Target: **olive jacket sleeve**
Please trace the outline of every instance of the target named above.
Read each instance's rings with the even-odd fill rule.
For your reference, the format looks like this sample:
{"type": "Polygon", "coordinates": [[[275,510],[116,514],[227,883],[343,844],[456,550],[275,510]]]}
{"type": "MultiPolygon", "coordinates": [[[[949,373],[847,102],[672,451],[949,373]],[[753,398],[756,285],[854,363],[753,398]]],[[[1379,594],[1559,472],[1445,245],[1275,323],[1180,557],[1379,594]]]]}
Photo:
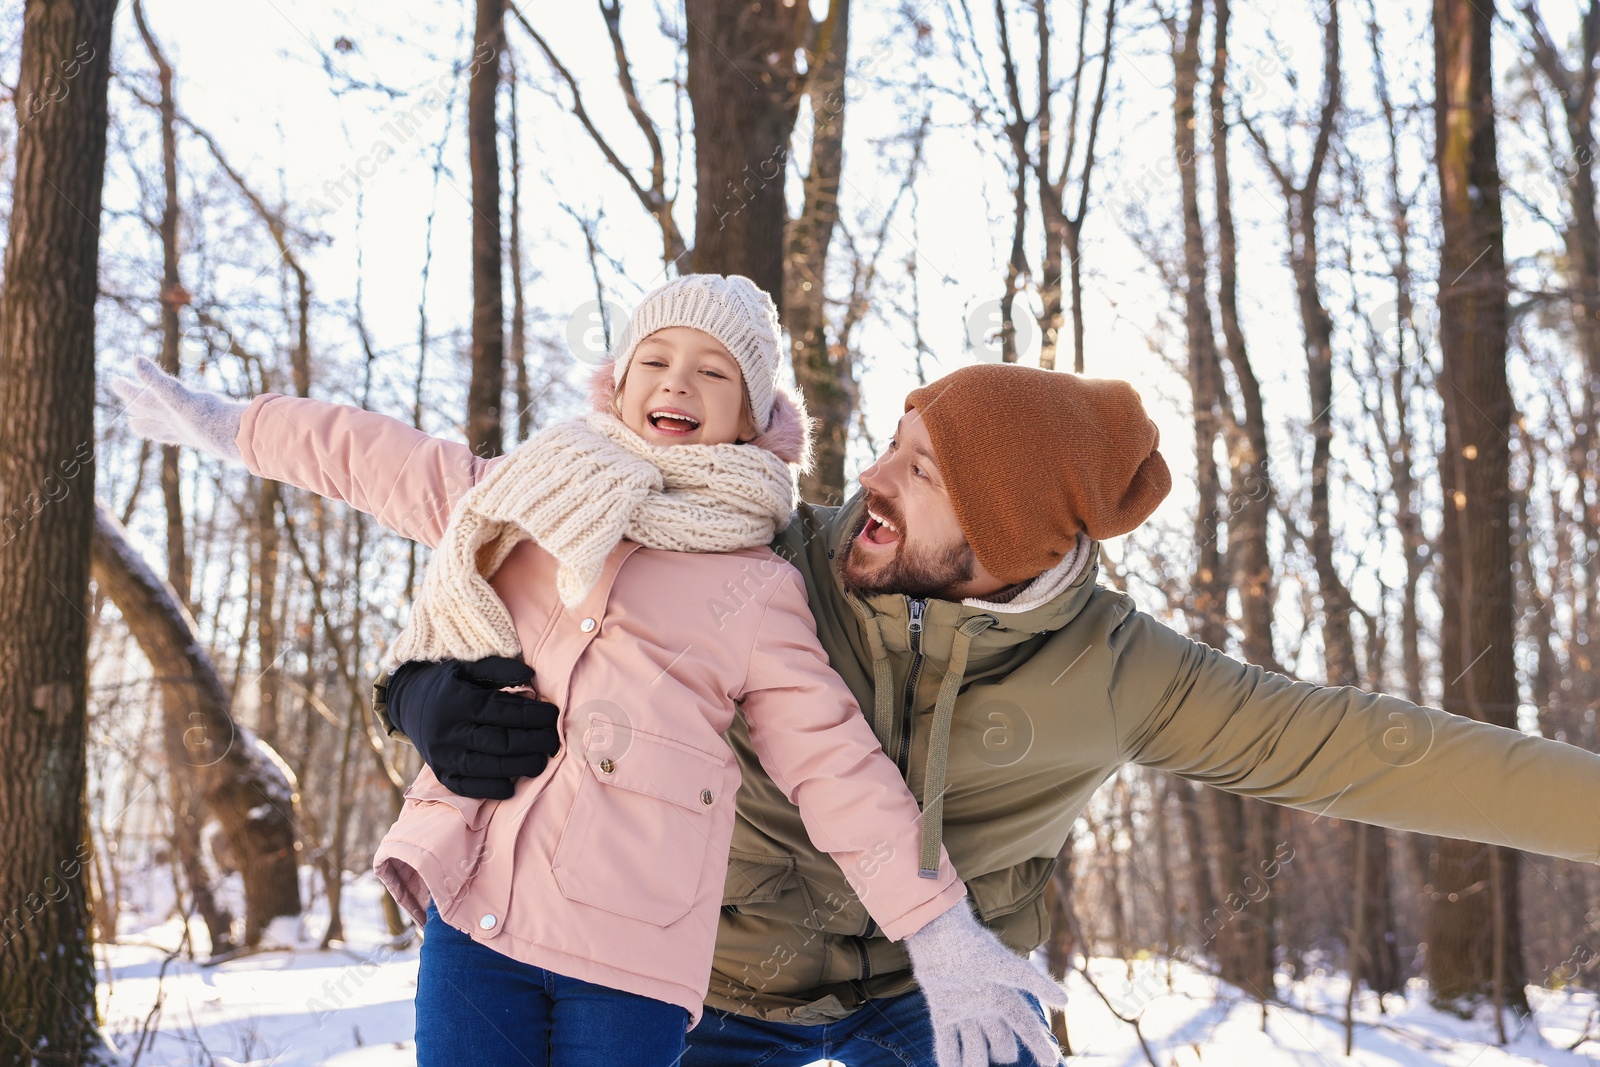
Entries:
{"type": "Polygon", "coordinates": [[[1186,637],[1136,610],[1109,635],[1114,658],[1108,693],[1123,758],[1229,791],[1341,819],[1494,844],[1586,862],[1600,862],[1600,755],[1560,742],[1480,722],[1390,696],[1302,682],[1239,661],[1186,637]]]}

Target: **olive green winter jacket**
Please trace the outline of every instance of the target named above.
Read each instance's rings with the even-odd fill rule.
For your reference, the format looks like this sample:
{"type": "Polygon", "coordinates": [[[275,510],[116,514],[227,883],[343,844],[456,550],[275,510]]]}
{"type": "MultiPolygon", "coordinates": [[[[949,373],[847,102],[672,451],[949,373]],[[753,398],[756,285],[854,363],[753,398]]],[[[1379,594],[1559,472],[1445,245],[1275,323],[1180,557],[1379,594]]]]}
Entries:
{"type": "MultiPolygon", "coordinates": [[[[842,591],[832,560],[852,529],[860,496],[838,509],[806,506],[774,546],[801,569],[823,645],[924,807],[924,855],[942,839],[981,919],[1018,952],[1036,949],[1050,933],[1042,893],[1070,827],[1099,785],[1126,763],[1155,767],[1226,790],[1339,818],[1505,845],[1591,863],[1600,858],[1600,755],[1384,696],[1293,681],[1194,642],[1138,610],[1128,596],[1097,585],[1096,552],[1072,586],[1044,605],[1020,612],[987,611],[955,602],[884,595],[860,600],[842,591]]],[[[788,1022],[816,1023],[844,1017],[870,999],[913,989],[905,950],[882,936],[832,860],[811,845],[798,812],[764,773],[738,720],[729,735],[744,772],[708,1005],[788,1022]]]]}

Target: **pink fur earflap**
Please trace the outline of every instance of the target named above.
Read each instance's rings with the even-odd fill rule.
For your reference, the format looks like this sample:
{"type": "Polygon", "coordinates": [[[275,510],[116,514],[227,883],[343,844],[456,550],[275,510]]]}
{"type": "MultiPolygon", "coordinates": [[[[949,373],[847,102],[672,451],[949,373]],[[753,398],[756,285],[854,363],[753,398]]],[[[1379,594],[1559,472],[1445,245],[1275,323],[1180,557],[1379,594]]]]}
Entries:
{"type": "Polygon", "coordinates": [[[802,472],[809,471],[811,463],[811,425],[805,411],[803,398],[780,386],[776,391],[768,429],[753,440],[752,444],[767,449],[786,462],[798,466],[802,472]]]}
{"type": "MultiPolygon", "coordinates": [[[[787,463],[798,466],[802,472],[810,470],[811,460],[811,425],[805,411],[803,398],[780,386],[775,393],[768,429],[756,437],[751,444],[768,450],[787,463]]],[[[616,392],[612,365],[606,364],[595,369],[588,380],[589,395],[594,410],[613,414],[613,402],[616,392]]]]}
{"type": "Polygon", "coordinates": [[[612,364],[608,362],[595,368],[590,377],[588,385],[590,398],[594,410],[604,413],[613,413],[613,401],[616,391],[612,364]]]}

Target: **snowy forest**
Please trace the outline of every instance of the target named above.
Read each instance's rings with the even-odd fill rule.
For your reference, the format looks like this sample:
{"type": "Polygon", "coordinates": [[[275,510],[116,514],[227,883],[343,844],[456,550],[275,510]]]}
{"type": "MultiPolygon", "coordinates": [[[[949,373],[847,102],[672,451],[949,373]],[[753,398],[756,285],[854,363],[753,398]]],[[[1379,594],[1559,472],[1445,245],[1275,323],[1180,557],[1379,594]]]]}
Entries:
{"type": "MultiPolygon", "coordinates": [[[[778,303],[789,381],[815,422],[804,500],[840,505],[894,433],[907,391],[966,365],[1002,362],[1134,383],[1157,426],[1174,490],[1142,527],[1100,546],[1100,580],[1167,625],[1243,661],[1313,683],[1357,686],[1600,753],[1600,126],[1600,1],[903,0],[599,0],[587,3],[23,0],[0,9],[0,768],[0,1064],[411,1064],[419,929],[372,875],[372,857],[422,766],[415,747],[385,735],[372,711],[372,683],[420,588],[429,551],[352,507],[134,433],[108,380],[144,355],[187,383],[245,402],[266,392],[355,404],[494,458],[580,407],[630,308],[666,279],[701,272],[747,275],[778,303]]],[[[1593,865],[1292,810],[1128,763],[1101,788],[1039,888],[1052,928],[1035,959],[1071,997],[1050,1024],[1070,1064],[1574,1064],[1600,1057],[1600,872],[1593,865]]],[[[1369,743],[1392,766],[1427,766],[1428,722],[1396,716],[1369,743]]],[[[1002,723],[995,761],[1033,736],[1028,713],[1002,723]]],[[[1548,821],[1600,808],[1600,782],[1548,821]]]]}

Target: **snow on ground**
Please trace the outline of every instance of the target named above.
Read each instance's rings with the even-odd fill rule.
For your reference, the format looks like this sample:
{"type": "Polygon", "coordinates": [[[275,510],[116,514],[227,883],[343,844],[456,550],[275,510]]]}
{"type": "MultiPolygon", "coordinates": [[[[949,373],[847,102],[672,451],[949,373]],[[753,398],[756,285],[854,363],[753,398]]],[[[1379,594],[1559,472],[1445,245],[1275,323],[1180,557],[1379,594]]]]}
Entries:
{"type": "MultiPolygon", "coordinates": [[[[1095,959],[1088,968],[1099,989],[1123,1017],[1135,1017],[1159,1067],[1193,1067],[1204,1064],[1292,1067],[1310,1064],[1348,1064],[1357,1067],[1444,1064],[1466,1067],[1508,1067],[1513,1064],[1576,1065],[1600,1061],[1600,1031],[1573,1051],[1564,1051],[1581,1035],[1600,1001],[1591,993],[1565,994],[1530,988],[1535,1014],[1533,1024],[1520,1027],[1508,1017],[1506,1047],[1496,1047],[1492,1011],[1468,1022],[1428,1007],[1426,983],[1414,979],[1404,996],[1385,997],[1386,1014],[1379,1015],[1377,997],[1364,993],[1357,1003],[1355,1045],[1351,1058],[1344,1058],[1344,1003],[1348,985],[1340,975],[1320,976],[1292,984],[1280,977],[1278,993],[1286,1006],[1268,1006],[1264,1028],[1260,1006],[1193,967],[1173,965],[1172,991],[1168,992],[1165,962],[1135,962],[1131,980],[1124,960],[1095,959]]],[[[1068,1031],[1076,1067],[1134,1067],[1148,1063],[1132,1027],[1119,1020],[1080,975],[1069,981],[1068,1031]]]]}
{"type": "MultiPolygon", "coordinates": [[[[170,954],[183,936],[180,919],[124,923],[120,942],[102,947],[110,978],[100,986],[101,1018],[119,1050],[142,1067],[315,1067],[398,1067],[414,1063],[412,1000],[417,974],[417,947],[390,948],[380,909],[381,887],[368,875],[345,889],[345,949],[318,951],[326,913],[274,925],[266,941],[283,947],[205,967],[170,954]]],[[[1279,993],[1288,1006],[1269,1006],[1264,1030],[1260,1008],[1192,967],[1174,964],[1169,992],[1166,963],[1141,961],[1129,966],[1121,960],[1095,959],[1089,967],[1096,984],[1122,1015],[1136,1015],[1158,1067],[1302,1067],[1314,1064],[1360,1067],[1572,1065],[1600,1063],[1600,997],[1531,990],[1536,1015],[1531,1026],[1508,1025],[1508,1046],[1495,1047],[1492,1016],[1465,1021],[1429,1009],[1424,984],[1414,981],[1406,996],[1387,997],[1383,1016],[1370,993],[1358,1001],[1355,1055],[1344,1059],[1343,1009],[1346,985],[1338,974],[1280,983],[1279,993]],[[1594,1038],[1566,1052],[1593,1020],[1598,1024],[1594,1038]]],[[[1136,1067],[1148,1063],[1132,1027],[1116,1018],[1082,977],[1069,980],[1068,1026],[1075,1067],[1136,1067]]],[[[206,941],[198,919],[190,932],[203,953],[206,941]]]]}
{"type": "MultiPolygon", "coordinates": [[[[387,1067],[414,1063],[412,1000],[416,990],[417,945],[398,950],[389,947],[380,905],[382,888],[370,874],[346,887],[343,908],[347,940],[342,950],[317,950],[327,923],[325,903],[300,920],[279,920],[269,930],[263,943],[284,948],[246,955],[210,968],[170,954],[182,939],[182,921],[175,917],[143,927],[125,917],[119,943],[102,947],[111,976],[99,986],[102,1023],[119,1049],[131,1060],[147,1027],[151,1034],[138,1058],[139,1067],[186,1067],[190,1065],[304,1067],[327,1063],[343,1067],[387,1067]]],[[[204,959],[207,942],[204,924],[194,918],[190,932],[204,959]]]]}

